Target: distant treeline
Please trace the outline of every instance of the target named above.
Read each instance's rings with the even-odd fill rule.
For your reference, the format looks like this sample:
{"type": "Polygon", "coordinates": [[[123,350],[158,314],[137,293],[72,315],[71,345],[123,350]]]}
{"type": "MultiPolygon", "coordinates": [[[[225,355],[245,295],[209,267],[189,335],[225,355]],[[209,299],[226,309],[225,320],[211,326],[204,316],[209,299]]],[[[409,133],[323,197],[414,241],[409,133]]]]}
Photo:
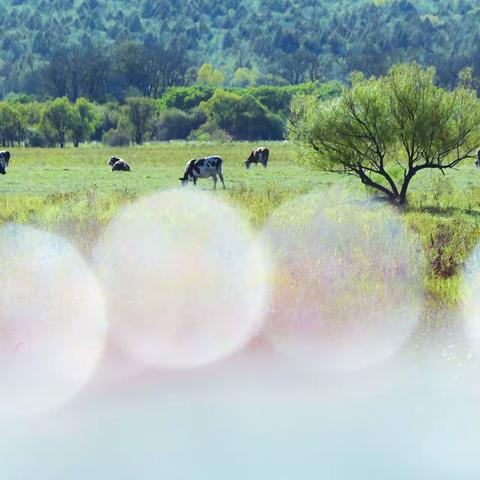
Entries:
{"type": "Polygon", "coordinates": [[[13,96],[0,102],[0,143],[5,147],[19,145],[34,147],[63,147],[70,142],[77,147],[81,142],[100,141],[112,146],[124,146],[134,143],[139,144],[149,141],[161,141],[179,139],[204,140],[283,140],[292,97],[298,93],[313,94],[321,98],[327,98],[338,94],[341,86],[334,82],[322,84],[309,83],[295,86],[275,87],[271,86],[221,89],[211,86],[171,87],[158,99],[141,96],[128,97],[122,102],[113,101],[101,104],[92,102],[82,96],[72,101],[66,96],[40,102],[25,94],[13,96]]]}
{"type": "Polygon", "coordinates": [[[367,76],[384,74],[392,64],[413,61],[436,67],[440,84],[452,87],[460,70],[467,66],[473,67],[475,74],[480,76],[480,9],[478,0],[224,0],[139,0],[135,2],[127,0],[0,0],[0,22],[2,29],[0,40],[0,98],[15,93],[34,94],[37,99],[66,96],[73,101],[80,97],[99,102],[141,95],[158,99],[169,86],[192,85],[203,63],[212,64],[215,68],[210,80],[222,86],[285,85],[316,81],[343,80],[352,70],[362,70],[367,76]]]}

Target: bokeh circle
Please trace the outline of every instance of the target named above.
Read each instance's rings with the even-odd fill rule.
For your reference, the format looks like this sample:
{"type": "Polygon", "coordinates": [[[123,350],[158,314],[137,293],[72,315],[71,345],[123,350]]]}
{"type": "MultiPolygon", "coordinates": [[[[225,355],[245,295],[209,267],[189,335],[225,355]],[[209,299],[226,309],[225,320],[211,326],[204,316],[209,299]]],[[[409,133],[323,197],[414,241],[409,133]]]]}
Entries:
{"type": "Polygon", "coordinates": [[[264,228],[264,237],[276,266],[273,301],[265,332],[277,347],[303,361],[313,368],[328,371],[355,371],[379,363],[397,352],[412,333],[418,322],[423,303],[423,282],[424,262],[421,248],[415,234],[404,227],[397,213],[389,206],[383,203],[355,197],[339,189],[310,194],[296,199],[276,211],[264,228]]]}
{"type": "Polygon", "coordinates": [[[244,346],[261,328],[269,299],[269,263],[261,246],[243,218],[228,204],[208,194],[185,190],[173,190],[159,193],[129,205],[111,222],[96,250],[99,274],[105,290],[114,341],[143,364],[171,368],[188,368],[210,363],[233,353],[244,346]]]}
{"type": "Polygon", "coordinates": [[[105,306],[101,289],[92,271],[74,247],[58,236],[25,226],[7,225],[0,230],[0,415],[28,415],[46,411],[67,401],[89,381],[103,352],[107,326],[105,306]]]}

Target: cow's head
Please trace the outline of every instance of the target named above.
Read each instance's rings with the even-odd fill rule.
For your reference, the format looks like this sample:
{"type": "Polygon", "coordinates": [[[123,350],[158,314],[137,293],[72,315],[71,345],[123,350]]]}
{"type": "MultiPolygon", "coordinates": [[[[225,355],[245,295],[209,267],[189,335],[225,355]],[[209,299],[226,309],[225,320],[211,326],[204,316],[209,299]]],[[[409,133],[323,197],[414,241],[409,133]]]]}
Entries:
{"type": "Polygon", "coordinates": [[[252,163],[255,163],[255,156],[253,150],[250,155],[246,161],[244,163],[246,169],[248,170],[251,166],[252,163]]]}
{"type": "Polygon", "coordinates": [[[194,177],[193,174],[193,169],[195,164],[199,159],[192,159],[187,162],[183,177],[178,178],[180,179],[182,187],[187,185],[189,181],[193,181],[194,177]]]}

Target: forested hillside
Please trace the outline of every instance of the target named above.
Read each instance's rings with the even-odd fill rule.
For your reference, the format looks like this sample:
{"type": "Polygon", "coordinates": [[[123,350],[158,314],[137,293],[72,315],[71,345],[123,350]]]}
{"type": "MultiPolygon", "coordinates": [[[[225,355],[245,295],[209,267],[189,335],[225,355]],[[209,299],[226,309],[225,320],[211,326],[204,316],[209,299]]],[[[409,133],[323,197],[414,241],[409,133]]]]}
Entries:
{"type": "Polygon", "coordinates": [[[210,63],[221,72],[216,83],[243,86],[250,84],[293,84],[316,80],[344,79],[347,73],[356,69],[375,74],[382,73],[393,63],[414,60],[437,66],[441,82],[452,85],[461,67],[470,65],[480,74],[480,8],[478,0],[144,0],[134,2],[127,0],[0,0],[0,22],[2,26],[0,93],[20,92],[54,96],[66,94],[73,99],[81,94],[95,100],[105,100],[109,95],[120,99],[132,90],[146,96],[159,96],[168,86],[189,84],[197,79],[197,70],[204,63],[210,63]],[[150,70],[174,73],[169,77],[165,74],[154,88],[135,78],[135,68],[144,68],[151,58],[162,58],[162,64],[150,62],[150,70]],[[147,49],[145,61],[135,48],[147,49]]]}

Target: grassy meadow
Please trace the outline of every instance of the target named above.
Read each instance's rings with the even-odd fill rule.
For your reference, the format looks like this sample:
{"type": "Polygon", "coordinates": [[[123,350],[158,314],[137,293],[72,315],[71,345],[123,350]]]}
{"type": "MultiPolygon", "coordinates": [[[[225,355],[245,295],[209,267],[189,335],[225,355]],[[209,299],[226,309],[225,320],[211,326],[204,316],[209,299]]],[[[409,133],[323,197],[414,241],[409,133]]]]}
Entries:
{"type": "MultiPolygon", "coordinates": [[[[224,192],[220,184],[216,195],[230,200],[242,207],[255,226],[261,224],[274,208],[290,197],[330,184],[339,179],[317,172],[311,172],[292,162],[296,154],[295,147],[285,142],[271,144],[271,161],[268,169],[253,166],[248,172],[242,165],[254,145],[246,143],[211,144],[207,143],[166,143],[114,149],[98,145],[81,146],[80,148],[46,149],[12,148],[12,161],[7,175],[0,178],[0,221],[28,222],[40,226],[56,229],[71,224],[81,229],[103,224],[111,218],[122,204],[149,193],[180,186],[179,177],[183,175],[186,162],[190,159],[208,155],[221,155],[224,159],[223,171],[227,188],[224,192]],[[111,172],[107,164],[109,157],[114,154],[123,158],[130,164],[132,172],[111,172]]],[[[211,179],[199,180],[198,186],[200,190],[211,191],[213,184],[211,179]]]]}
{"type": "MultiPolygon", "coordinates": [[[[287,142],[268,143],[271,153],[269,169],[253,166],[248,172],[242,165],[253,145],[248,143],[177,143],[173,142],[114,149],[98,145],[86,145],[79,148],[45,149],[11,148],[12,158],[8,174],[0,178],[0,223],[13,222],[26,223],[60,233],[72,239],[87,256],[91,246],[101,233],[104,226],[122,205],[146,194],[165,189],[179,187],[185,164],[191,158],[217,154],[224,158],[224,173],[227,190],[218,189],[216,195],[230,201],[244,212],[254,228],[259,228],[275,208],[295,196],[341,183],[351,190],[365,191],[363,186],[355,179],[314,171],[293,161],[298,155],[297,147],[287,142]],[[124,158],[132,168],[131,173],[118,172],[112,173],[107,165],[108,158],[114,154],[124,158]]],[[[427,294],[428,322],[435,326],[446,320],[446,312],[454,311],[459,304],[461,271],[473,248],[480,239],[480,169],[474,168],[471,161],[443,176],[439,173],[421,172],[412,184],[408,207],[401,213],[408,227],[419,234],[427,253],[429,270],[425,283],[427,294]]],[[[212,190],[212,180],[199,180],[199,189],[208,191],[212,190]]]]}

